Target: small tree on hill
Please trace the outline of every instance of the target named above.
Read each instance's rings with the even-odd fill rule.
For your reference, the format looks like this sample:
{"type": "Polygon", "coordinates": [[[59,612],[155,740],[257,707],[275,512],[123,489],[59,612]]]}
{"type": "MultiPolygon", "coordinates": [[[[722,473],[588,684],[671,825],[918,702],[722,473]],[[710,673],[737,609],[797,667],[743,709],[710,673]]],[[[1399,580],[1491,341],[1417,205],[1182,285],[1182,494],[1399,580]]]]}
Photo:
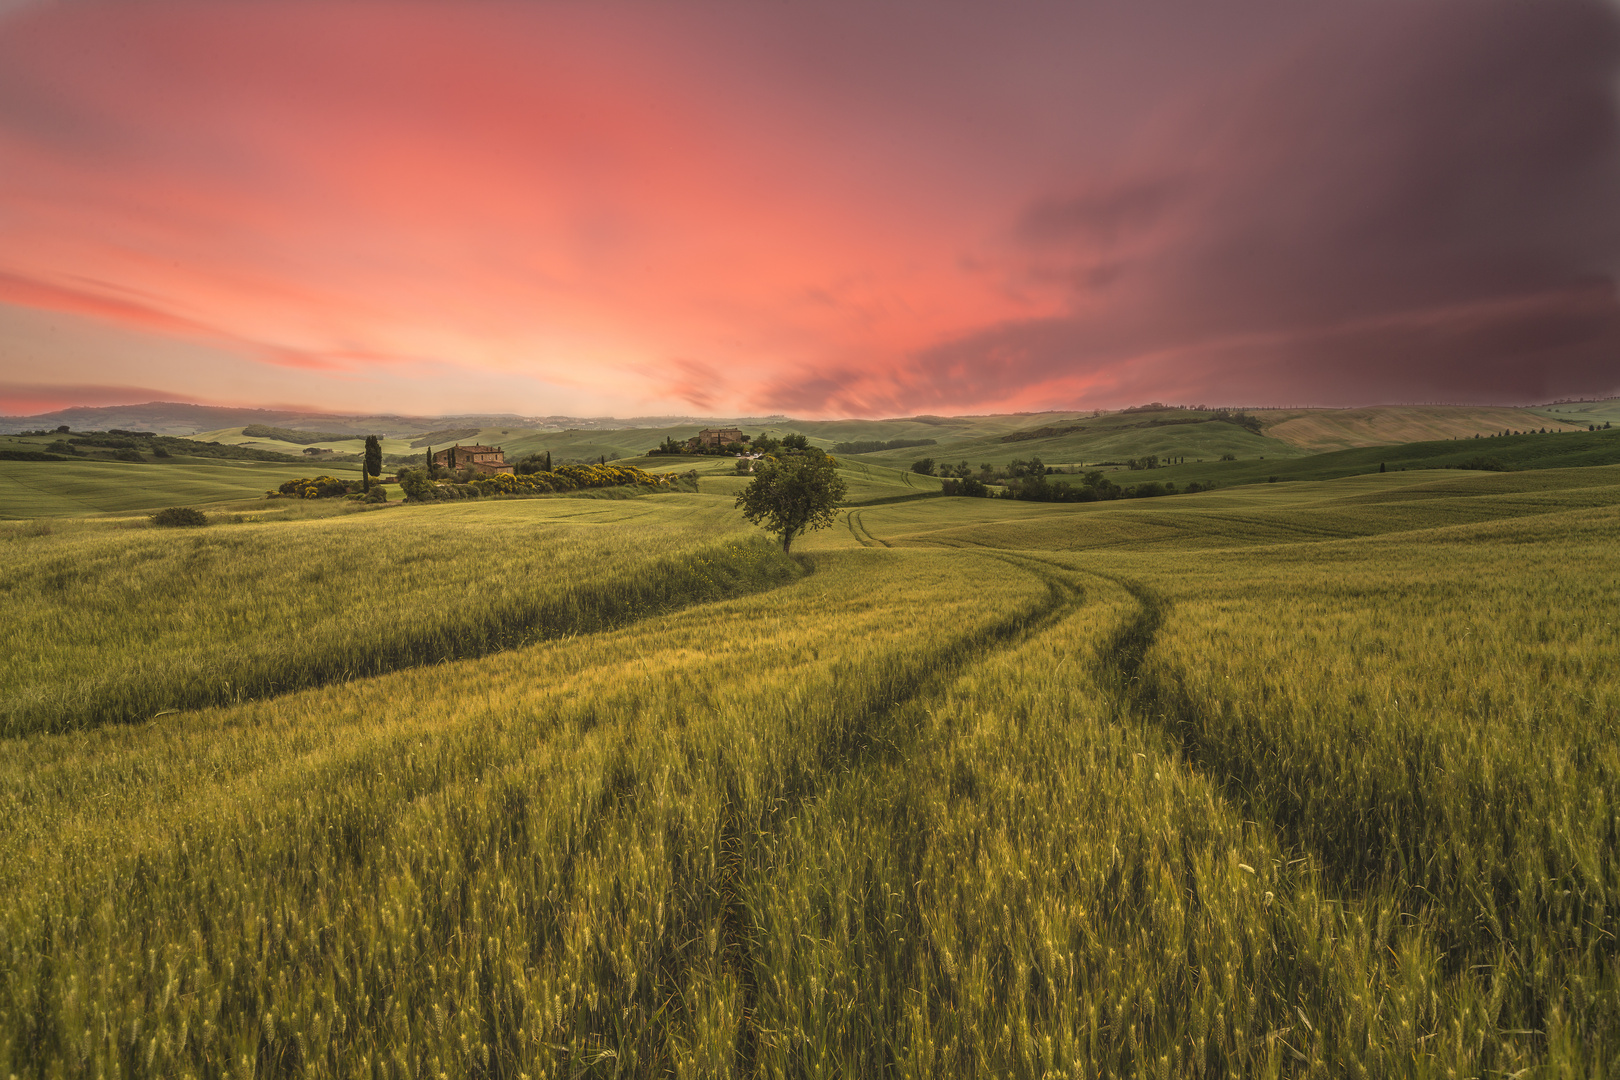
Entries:
{"type": "Polygon", "coordinates": [[[421,470],[412,469],[399,472],[399,481],[407,500],[420,502],[433,500],[436,495],[429,473],[425,469],[421,470]]]}
{"type": "Polygon", "coordinates": [[[755,477],[738,497],[735,504],[751,522],[780,537],[784,553],[788,553],[795,538],[805,532],[831,526],[836,518],[838,504],[847,492],[844,482],[837,472],[835,460],[816,447],[781,458],[768,457],[757,463],[755,477]]]}
{"type": "Polygon", "coordinates": [[[369,493],[372,479],[380,475],[382,463],[382,452],[379,439],[374,435],[368,435],[365,441],[363,473],[363,490],[369,493]]]}

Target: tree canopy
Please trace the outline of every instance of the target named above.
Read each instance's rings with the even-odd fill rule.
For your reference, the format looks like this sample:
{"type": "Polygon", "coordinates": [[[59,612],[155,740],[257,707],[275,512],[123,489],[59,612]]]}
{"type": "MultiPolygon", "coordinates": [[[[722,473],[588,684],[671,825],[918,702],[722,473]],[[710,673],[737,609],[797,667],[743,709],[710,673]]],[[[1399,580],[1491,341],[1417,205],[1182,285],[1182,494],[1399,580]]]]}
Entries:
{"type": "Polygon", "coordinates": [[[827,527],[835,522],[838,504],[846,493],[845,483],[837,472],[835,460],[816,447],[793,453],[763,459],[756,468],[755,478],[737,498],[736,505],[750,521],[779,536],[785,553],[790,551],[792,541],[804,532],[827,527]]]}

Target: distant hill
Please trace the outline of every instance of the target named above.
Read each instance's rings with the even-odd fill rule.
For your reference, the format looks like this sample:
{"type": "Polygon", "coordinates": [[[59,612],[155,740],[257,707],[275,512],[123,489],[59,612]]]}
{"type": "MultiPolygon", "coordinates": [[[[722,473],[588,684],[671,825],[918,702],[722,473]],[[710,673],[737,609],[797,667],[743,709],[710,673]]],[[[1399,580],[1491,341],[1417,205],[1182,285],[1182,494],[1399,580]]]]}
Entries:
{"type": "Polygon", "coordinates": [[[1288,458],[1241,459],[1229,462],[1204,461],[1158,469],[1146,474],[1120,472],[1112,478],[1119,483],[1125,475],[1134,480],[1145,476],[1184,485],[1192,480],[1222,488],[1278,480],[1320,481],[1367,473],[1422,469],[1461,469],[1479,471],[1515,471],[1620,465],[1620,428],[1587,432],[1584,425],[1580,430],[1477,438],[1468,437],[1351,448],[1288,458]]]}
{"type": "Polygon", "coordinates": [[[413,434],[447,426],[446,420],[464,427],[562,426],[555,421],[579,422],[568,418],[527,418],[509,414],[443,417],[423,417],[394,414],[369,415],[220,407],[174,402],[153,402],[139,405],[96,407],[74,407],[37,415],[0,417],[0,431],[11,432],[68,425],[75,430],[109,430],[113,428],[153,431],[161,434],[182,435],[254,425],[358,436],[369,434],[413,434]]]}
{"type": "MultiPolygon", "coordinates": [[[[1000,463],[1034,455],[1049,461],[1092,462],[1143,455],[1282,457],[1361,447],[1466,437],[1509,430],[1584,430],[1589,422],[1620,421],[1620,399],[1520,408],[1477,406],[1381,406],[1353,409],[1249,409],[1250,426],[1218,421],[1218,410],[1149,406],[1107,412],[1081,411],[945,417],[928,415],[879,419],[799,420],[780,415],[761,417],[648,416],[627,418],[482,414],[427,416],[233,408],[171,402],[102,407],[76,407],[30,416],[0,417],[0,433],[70,426],[75,430],[128,429],[187,436],[208,432],[278,429],[322,436],[322,441],[378,435],[426,445],[454,441],[458,434],[500,442],[512,453],[548,449],[570,458],[622,457],[646,452],[668,435],[684,440],[706,425],[735,424],[750,434],[802,432],[817,445],[935,441],[928,452],[937,459],[1000,463]]],[[[917,455],[900,447],[874,453],[873,462],[905,466],[917,455]]]]}
{"type": "Polygon", "coordinates": [[[1305,451],[1318,452],[1372,446],[1487,436],[1507,430],[1585,430],[1589,419],[1549,415],[1546,409],[1477,406],[1379,406],[1359,409],[1267,410],[1258,413],[1265,423],[1264,434],[1305,451]]]}

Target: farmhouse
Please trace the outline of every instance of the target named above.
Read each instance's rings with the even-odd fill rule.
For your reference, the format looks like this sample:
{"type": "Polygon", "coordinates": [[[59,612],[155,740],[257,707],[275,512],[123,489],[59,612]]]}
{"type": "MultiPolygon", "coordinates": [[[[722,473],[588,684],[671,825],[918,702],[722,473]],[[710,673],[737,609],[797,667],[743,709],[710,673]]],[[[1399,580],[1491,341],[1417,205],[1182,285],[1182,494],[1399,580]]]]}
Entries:
{"type": "Polygon", "coordinates": [[[708,428],[702,429],[692,442],[698,447],[721,447],[734,442],[742,442],[743,434],[739,428],[733,427],[726,428],[708,428]]]}
{"type": "Polygon", "coordinates": [[[504,451],[499,447],[476,445],[463,446],[459,444],[434,454],[434,464],[449,469],[471,468],[482,474],[512,474],[515,468],[504,461],[504,451]]]}

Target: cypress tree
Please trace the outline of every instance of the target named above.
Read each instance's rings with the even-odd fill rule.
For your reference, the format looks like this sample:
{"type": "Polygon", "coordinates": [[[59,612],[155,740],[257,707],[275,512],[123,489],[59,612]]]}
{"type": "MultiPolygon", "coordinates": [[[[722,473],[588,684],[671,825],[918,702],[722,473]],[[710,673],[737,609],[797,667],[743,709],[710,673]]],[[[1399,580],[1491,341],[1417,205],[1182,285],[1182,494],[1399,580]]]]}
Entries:
{"type": "Polygon", "coordinates": [[[369,492],[372,479],[380,474],[382,462],[382,453],[378,437],[374,435],[368,435],[365,441],[363,472],[363,489],[369,492]]]}

